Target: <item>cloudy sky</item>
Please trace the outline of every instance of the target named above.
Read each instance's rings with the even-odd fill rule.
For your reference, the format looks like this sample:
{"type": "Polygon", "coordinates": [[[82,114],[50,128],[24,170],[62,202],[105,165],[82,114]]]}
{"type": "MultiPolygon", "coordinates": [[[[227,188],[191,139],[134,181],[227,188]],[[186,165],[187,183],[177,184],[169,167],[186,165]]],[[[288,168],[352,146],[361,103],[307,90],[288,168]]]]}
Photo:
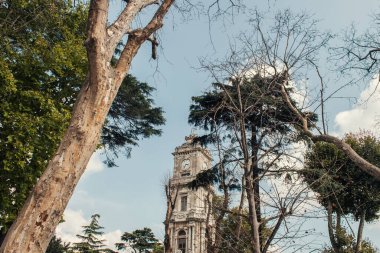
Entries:
{"type": "MultiPolygon", "coordinates": [[[[101,151],[94,154],[84,175],[81,179],[65,212],[64,221],[57,229],[57,235],[68,241],[75,241],[75,235],[81,232],[81,226],[88,223],[91,215],[97,213],[101,215],[100,222],[105,228],[105,237],[112,246],[124,231],[132,231],[138,228],[151,227],[159,239],[163,237],[162,223],[164,219],[165,205],[163,183],[173,166],[172,153],[175,147],[184,142],[184,137],[191,132],[191,128],[187,123],[188,110],[192,97],[210,88],[211,81],[207,74],[198,70],[200,57],[207,57],[211,59],[224,56],[234,36],[249,29],[247,22],[250,13],[240,13],[234,17],[209,23],[206,17],[194,17],[190,20],[184,20],[174,12],[168,16],[164,29],[160,34],[160,49],[158,62],[150,60],[150,44],[142,47],[132,66],[131,73],[140,80],[148,82],[158,90],[153,94],[157,105],[163,107],[167,121],[164,127],[162,136],[141,141],[139,147],[134,148],[130,160],[122,157],[117,161],[118,168],[107,168],[102,162],[101,151]]],[[[380,1],[376,0],[357,1],[353,0],[320,0],[316,1],[294,0],[280,1],[271,0],[267,1],[252,1],[251,8],[257,4],[258,9],[275,11],[276,9],[289,8],[294,11],[307,11],[320,20],[320,29],[339,33],[353,23],[362,31],[373,23],[371,15],[380,9],[380,1]]],[[[364,129],[376,130],[375,119],[379,119],[380,95],[378,91],[368,100],[368,96],[373,93],[375,85],[369,81],[364,84],[348,90],[344,93],[359,99],[355,101],[339,99],[330,101],[326,110],[329,117],[329,128],[337,134],[364,129]]],[[[380,248],[380,239],[375,235],[380,233],[380,225],[378,223],[367,226],[365,234],[380,248]]],[[[111,16],[116,16],[123,8],[118,0],[112,2],[111,16]]]]}

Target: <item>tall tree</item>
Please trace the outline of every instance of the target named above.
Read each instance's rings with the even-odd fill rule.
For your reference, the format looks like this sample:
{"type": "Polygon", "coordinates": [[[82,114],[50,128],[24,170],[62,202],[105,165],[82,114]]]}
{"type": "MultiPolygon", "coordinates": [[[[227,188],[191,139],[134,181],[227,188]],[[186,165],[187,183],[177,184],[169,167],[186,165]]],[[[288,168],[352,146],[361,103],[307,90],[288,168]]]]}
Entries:
{"type": "Polygon", "coordinates": [[[73,243],[72,249],[76,252],[81,253],[104,253],[109,252],[109,253],[113,252],[113,251],[104,247],[104,240],[100,238],[104,233],[103,230],[102,232],[103,228],[104,227],[100,226],[99,221],[100,215],[96,214],[95,214],[91,216],[91,220],[89,225],[87,225],[83,226],[83,234],[76,236],[82,241],[77,243],[73,243]]]}
{"type": "Polygon", "coordinates": [[[90,158],[99,143],[102,128],[111,105],[125,77],[128,73],[133,59],[142,44],[148,40],[153,40],[153,33],[162,27],[164,17],[175,0],[165,0],[157,5],[152,6],[157,0],[132,0],[127,2],[123,10],[115,21],[108,26],[108,18],[109,0],[94,0],[90,2],[87,26],[87,37],[85,44],[89,65],[85,80],[80,90],[74,106],[69,126],[65,133],[57,150],[29,196],[8,233],[1,247],[0,252],[42,252],[46,250],[48,244],[79,179],[83,173],[90,158]],[[131,26],[136,15],[149,6],[155,8],[153,15],[145,26],[136,28],[131,26]],[[119,59],[113,64],[113,57],[117,46],[128,32],[128,40],[122,49],[119,59]]]}
{"type": "Polygon", "coordinates": [[[150,228],[146,227],[142,229],[138,229],[130,233],[129,232],[125,232],[121,237],[122,242],[121,243],[117,243],[116,246],[119,250],[124,250],[129,248],[133,249],[135,253],[145,253],[150,252],[155,249],[158,243],[158,242],[150,228]]]}
{"type": "MultiPolygon", "coordinates": [[[[355,248],[350,249],[354,252],[362,252],[362,238],[364,223],[378,219],[378,214],[380,210],[380,183],[372,177],[358,168],[342,151],[338,149],[332,144],[320,142],[314,145],[310,151],[306,154],[305,167],[301,172],[305,181],[318,195],[319,202],[324,206],[327,211],[328,219],[328,228],[331,245],[335,253],[343,252],[344,247],[347,247],[345,238],[348,238],[341,222],[343,215],[352,215],[355,221],[359,221],[355,248]],[[335,213],[335,224],[333,224],[333,216],[335,213]]],[[[358,134],[348,134],[344,139],[356,152],[368,161],[376,165],[380,165],[380,141],[373,136],[367,133],[362,133],[358,134]]]]}
{"type": "MultiPolygon", "coordinates": [[[[265,237],[266,217],[261,217],[260,182],[267,174],[287,172],[275,169],[275,164],[285,152],[283,147],[288,147],[294,141],[298,141],[304,137],[299,131],[299,127],[302,123],[283,99],[282,90],[282,84],[288,81],[287,76],[283,74],[283,70],[288,63],[296,68],[302,67],[297,62],[297,55],[301,54],[312,59],[315,53],[325,42],[325,37],[314,30],[316,23],[304,14],[296,15],[287,10],[276,14],[274,25],[268,33],[263,30],[263,17],[258,13],[253,17],[252,25],[254,29],[254,35],[246,35],[242,37],[243,49],[237,49],[231,52],[227,59],[217,62],[207,63],[203,66],[216,80],[216,88],[212,91],[193,99],[189,121],[196,126],[202,127],[212,135],[216,131],[225,133],[224,137],[216,136],[204,139],[214,142],[219,138],[224,142],[229,141],[237,151],[232,160],[238,163],[243,171],[243,179],[248,205],[248,215],[252,233],[251,241],[252,253],[267,252],[274,237],[283,222],[285,217],[292,212],[292,204],[286,207],[282,207],[277,210],[278,214],[271,235],[265,237]],[[285,47],[286,43],[294,44],[292,49],[285,47]],[[297,52],[301,48],[306,52],[297,52]],[[252,40],[259,41],[252,44],[252,40]],[[286,50],[295,50],[290,52],[286,50]]],[[[316,119],[315,114],[305,111],[309,115],[308,124],[312,124],[316,119]]],[[[291,85],[286,85],[286,92],[290,94],[294,91],[291,85]]],[[[289,98],[292,104],[297,104],[294,100],[289,98]]]]}
{"type": "MultiPolygon", "coordinates": [[[[70,197],[92,154],[98,145],[102,127],[105,121],[107,114],[124,78],[128,73],[133,59],[144,42],[150,41],[155,49],[157,42],[153,36],[163,25],[164,18],[173,4],[175,0],[165,0],[158,2],[154,0],[127,0],[123,10],[114,22],[109,24],[108,20],[109,0],[92,0],[90,4],[88,20],[86,45],[89,68],[75,104],[69,126],[59,146],[23,207],[0,249],[0,252],[39,252],[45,250],[54,230],[57,225],[70,197]],[[146,12],[147,15],[153,13],[145,26],[138,27],[132,26],[142,22],[133,22],[139,13],[149,7],[151,8],[151,12],[146,12]],[[127,33],[128,38],[115,65],[111,64],[116,47],[127,33]],[[20,234],[25,235],[21,239],[20,234]]],[[[353,150],[334,139],[324,138],[333,142],[344,150],[365,170],[380,178],[380,169],[357,156],[353,150]]],[[[305,129],[305,133],[309,134],[308,129],[305,129]]],[[[300,115],[295,113],[302,119],[300,115]]]]}
{"type": "MultiPolygon", "coordinates": [[[[69,122],[72,108],[86,74],[87,66],[86,52],[84,46],[88,7],[82,4],[72,5],[70,1],[50,1],[46,0],[36,1],[15,0],[13,1],[3,1],[0,10],[0,34],[2,38],[0,42],[0,97],[2,102],[0,106],[0,178],[2,182],[0,189],[0,243],[13,222],[31,190],[44,170],[57,147],[69,122]]],[[[113,158],[123,149],[129,154],[132,146],[137,145],[138,139],[161,134],[160,130],[156,128],[164,122],[161,108],[154,107],[151,93],[154,89],[147,84],[140,81],[128,74],[123,81],[118,94],[111,108],[101,135],[101,144],[107,155],[107,165],[115,165],[113,158]]]]}
{"type": "MultiPolygon", "coordinates": [[[[256,74],[251,77],[243,76],[238,79],[230,79],[230,84],[216,84],[215,90],[206,93],[202,96],[194,97],[190,111],[189,122],[196,126],[200,126],[211,132],[203,138],[214,143],[223,137],[225,143],[229,135],[231,144],[236,143],[235,152],[223,158],[220,162],[221,168],[215,170],[223,192],[227,192],[236,180],[228,176],[228,172],[225,168],[230,163],[237,164],[243,168],[243,179],[249,208],[248,216],[251,227],[252,235],[250,244],[253,248],[252,252],[266,252],[270,244],[270,237],[264,235],[265,223],[261,213],[260,182],[269,170],[275,171],[274,165],[281,155],[283,147],[288,145],[293,141],[290,134],[295,135],[292,126],[296,120],[282,99],[277,83],[277,78],[266,77],[256,74]],[[224,136],[215,136],[215,128],[223,128],[218,132],[225,132],[224,136]],[[226,181],[231,182],[226,185],[226,181]]],[[[216,244],[220,241],[219,237],[220,233],[216,232],[216,244]]],[[[224,200],[228,203],[228,196],[224,195],[224,200]]],[[[216,219],[222,221],[223,215],[216,219]]],[[[279,220],[280,224],[283,218],[281,215],[279,220]]],[[[222,245],[215,245],[216,249],[222,245]]],[[[229,208],[224,204],[224,209],[229,208]]]]}
{"type": "Polygon", "coordinates": [[[71,253],[70,247],[70,243],[61,242],[63,241],[55,235],[54,235],[51,240],[45,253],[71,253]]]}

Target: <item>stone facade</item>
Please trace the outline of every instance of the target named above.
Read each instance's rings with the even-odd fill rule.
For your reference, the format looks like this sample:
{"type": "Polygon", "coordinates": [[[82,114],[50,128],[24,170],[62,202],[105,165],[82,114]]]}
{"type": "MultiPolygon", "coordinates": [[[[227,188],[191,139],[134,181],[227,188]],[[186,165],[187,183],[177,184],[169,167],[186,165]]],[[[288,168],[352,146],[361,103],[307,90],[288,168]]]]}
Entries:
{"type": "Polygon", "coordinates": [[[185,138],[186,142],[180,146],[176,147],[173,154],[174,158],[174,168],[173,175],[170,181],[171,186],[177,190],[177,194],[175,206],[169,225],[170,231],[170,238],[174,253],[206,253],[206,223],[212,226],[213,220],[210,214],[207,219],[209,207],[212,202],[212,198],[208,191],[202,187],[193,190],[186,187],[185,185],[195,179],[196,175],[201,171],[209,169],[211,165],[211,156],[207,149],[198,144],[193,143],[194,134],[185,138]]]}

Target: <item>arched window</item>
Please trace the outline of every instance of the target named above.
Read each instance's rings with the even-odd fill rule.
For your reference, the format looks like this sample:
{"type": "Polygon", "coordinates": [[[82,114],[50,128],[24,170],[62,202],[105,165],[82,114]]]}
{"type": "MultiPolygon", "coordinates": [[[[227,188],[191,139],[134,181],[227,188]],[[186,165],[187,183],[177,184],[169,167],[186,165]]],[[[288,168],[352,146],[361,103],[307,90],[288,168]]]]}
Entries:
{"type": "Polygon", "coordinates": [[[186,253],[186,232],[184,230],[180,230],[178,233],[178,250],[182,253],[186,253]]]}

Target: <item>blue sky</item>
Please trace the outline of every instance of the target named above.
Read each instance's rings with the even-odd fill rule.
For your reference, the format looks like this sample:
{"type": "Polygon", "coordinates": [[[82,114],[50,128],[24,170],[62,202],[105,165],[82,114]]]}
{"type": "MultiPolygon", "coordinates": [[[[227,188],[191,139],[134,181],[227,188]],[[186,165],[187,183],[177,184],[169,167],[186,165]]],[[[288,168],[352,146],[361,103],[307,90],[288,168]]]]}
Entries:
{"type": "MultiPolygon", "coordinates": [[[[94,155],[85,174],[81,179],[66,210],[65,217],[66,222],[60,225],[57,232],[65,239],[72,239],[80,230],[80,226],[87,222],[92,214],[97,213],[101,215],[101,223],[105,228],[107,238],[112,242],[123,232],[145,227],[151,227],[159,238],[163,238],[162,223],[165,211],[165,201],[163,187],[164,180],[173,167],[172,153],[175,147],[184,142],[184,137],[191,132],[191,128],[187,123],[187,119],[191,97],[199,94],[210,87],[211,80],[207,73],[198,70],[200,56],[212,59],[226,55],[229,44],[238,33],[250,30],[247,22],[250,13],[238,13],[231,22],[231,18],[212,22],[210,27],[206,17],[202,16],[184,20],[174,11],[167,18],[164,28],[160,33],[160,46],[158,62],[150,60],[150,44],[143,46],[133,62],[131,72],[141,81],[146,81],[158,90],[153,94],[157,106],[164,107],[166,121],[162,136],[141,141],[138,147],[133,148],[131,159],[121,157],[117,160],[118,168],[107,168],[101,163],[102,159],[98,152],[94,155]]],[[[320,20],[319,29],[338,33],[353,23],[362,31],[373,24],[371,15],[380,10],[380,1],[374,0],[359,1],[353,0],[314,0],[260,1],[256,0],[248,6],[252,8],[256,5],[259,10],[274,10],[288,8],[294,11],[307,11],[320,20]]],[[[330,128],[337,132],[356,130],[360,128],[373,128],[373,120],[380,105],[377,99],[365,105],[356,104],[343,100],[328,102],[328,110],[330,128]]],[[[368,226],[365,233],[380,249],[380,239],[375,236],[380,233],[380,223],[368,226]]],[[[362,85],[348,90],[345,94],[364,98],[369,94],[368,87],[362,85]]],[[[119,1],[113,1],[110,16],[114,17],[123,9],[119,1]]]]}

